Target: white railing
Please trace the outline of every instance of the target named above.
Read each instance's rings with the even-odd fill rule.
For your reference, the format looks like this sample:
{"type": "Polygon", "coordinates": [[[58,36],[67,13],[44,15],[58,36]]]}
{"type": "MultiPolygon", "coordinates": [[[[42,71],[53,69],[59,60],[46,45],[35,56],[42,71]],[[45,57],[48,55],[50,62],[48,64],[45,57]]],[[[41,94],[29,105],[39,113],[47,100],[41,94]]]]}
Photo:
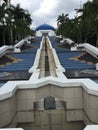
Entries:
{"type": "Polygon", "coordinates": [[[0,128],[0,130],[23,130],[25,129],[19,128],[0,128]]]}
{"type": "Polygon", "coordinates": [[[22,40],[15,45],[14,47],[17,48],[21,48],[21,46],[25,43],[25,39],[22,40]]]}
{"type": "Polygon", "coordinates": [[[96,58],[98,58],[98,48],[94,47],[96,46],[91,45],[88,43],[82,43],[84,44],[79,44],[78,47],[84,47],[88,53],[89,53],[96,58]]]}
{"type": "Polygon", "coordinates": [[[3,46],[1,47],[0,48],[0,57],[2,57],[6,52],[9,48],[9,46],[3,46]]]}
{"type": "Polygon", "coordinates": [[[98,125],[89,125],[85,127],[84,130],[98,130],[98,125]]]}

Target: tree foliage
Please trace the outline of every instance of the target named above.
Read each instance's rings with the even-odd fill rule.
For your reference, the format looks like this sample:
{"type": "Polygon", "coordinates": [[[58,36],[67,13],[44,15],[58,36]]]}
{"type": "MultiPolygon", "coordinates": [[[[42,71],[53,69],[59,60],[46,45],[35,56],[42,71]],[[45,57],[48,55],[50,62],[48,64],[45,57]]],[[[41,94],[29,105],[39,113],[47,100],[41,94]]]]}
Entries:
{"type": "Polygon", "coordinates": [[[7,44],[7,45],[10,44],[10,45],[15,43],[16,40],[20,40],[31,33],[30,24],[31,26],[32,21],[31,17],[28,11],[29,10],[23,10],[25,9],[21,8],[19,4],[15,6],[8,3],[10,1],[6,1],[1,5],[0,6],[0,46],[7,44]]]}
{"type": "MultiPolygon", "coordinates": [[[[83,5],[83,8],[77,9],[75,9],[77,14],[79,14],[73,19],[71,19],[67,18],[66,22],[64,24],[62,29],[58,26],[57,30],[59,30],[59,35],[63,35],[60,33],[63,32],[65,37],[67,37],[71,38],[77,42],[77,43],[84,42],[88,42],[96,46],[98,46],[98,0],[93,0],[92,2],[88,1],[83,5]]],[[[62,19],[59,14],[58,18],[62,20],[62,19]]],[[[63,17],[64,19],[64,15],[63,13],[63,17]]]]}

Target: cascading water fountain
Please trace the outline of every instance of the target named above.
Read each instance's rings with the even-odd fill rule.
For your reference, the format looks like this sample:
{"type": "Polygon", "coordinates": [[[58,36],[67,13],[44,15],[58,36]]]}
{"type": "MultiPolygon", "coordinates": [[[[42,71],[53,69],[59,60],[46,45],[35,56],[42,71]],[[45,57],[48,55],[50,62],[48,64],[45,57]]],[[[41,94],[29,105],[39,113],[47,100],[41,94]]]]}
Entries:
{"type": "Polygon", "coordinates": [[[38,69],[40,69],[40,74],[39,78],[47,77],[48,76],[52,76],[56,77],[56,70],[55,72],[56,67],[52,52],[52,51],[49,44],[47,37],[44,37],[44,39],[42,45],[42,49],[41,53],[40,58],[38,69]]]}

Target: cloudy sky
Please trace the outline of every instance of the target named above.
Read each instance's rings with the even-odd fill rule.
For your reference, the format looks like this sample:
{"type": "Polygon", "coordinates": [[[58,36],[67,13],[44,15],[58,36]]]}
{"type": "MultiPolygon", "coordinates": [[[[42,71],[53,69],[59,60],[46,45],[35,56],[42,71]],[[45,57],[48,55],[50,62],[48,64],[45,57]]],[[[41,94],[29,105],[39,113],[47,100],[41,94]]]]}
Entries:
{"type": "Polygon", "coordinates": [[[89,0],[11,0],[11,3],[15,5],[19,3],[20,3],[21,7],[25,9],[28,9],[30,13],[33,20],[32,25],[32,27],[35,27],[41,24],[46,23],[51,25],[55,27],[56,27],[56,20],[59,14],[60,16],[62,13],[66,14],[68,13],[70,18],[73,18],[75,14],[75,13],[74,9],[77,8],[81,8],[79,7],[83,5],[83,3],[84,3],[88,1],[89,0]]]}

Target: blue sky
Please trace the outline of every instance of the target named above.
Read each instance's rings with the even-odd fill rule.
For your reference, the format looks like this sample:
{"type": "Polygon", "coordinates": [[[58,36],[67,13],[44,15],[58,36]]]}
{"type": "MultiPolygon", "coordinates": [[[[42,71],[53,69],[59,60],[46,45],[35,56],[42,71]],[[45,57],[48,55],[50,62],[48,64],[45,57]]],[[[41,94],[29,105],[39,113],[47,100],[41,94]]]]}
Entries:
{"type": "MultiPolygon", "coordinates": [[[[33,20],[32,25],[32,27],[35,27],[41,24],[46,23],[56,27],[56,20],[58,16],[59,15],[63,13],[66,14],[68,13],[70,18],[73,18],[74,17],[76,13],[74,9],[77,8],[81,8],[79,7],[83,5],[83,3],[84,3],[88,1],[88,0],[11,0],[11,3],[15,5],[19,3],[20,3],[21,7],[25,9],[28,9],[30,13],[33,20]]],[[[90,1],[92,0],[89,0],[90,1]]]]}

